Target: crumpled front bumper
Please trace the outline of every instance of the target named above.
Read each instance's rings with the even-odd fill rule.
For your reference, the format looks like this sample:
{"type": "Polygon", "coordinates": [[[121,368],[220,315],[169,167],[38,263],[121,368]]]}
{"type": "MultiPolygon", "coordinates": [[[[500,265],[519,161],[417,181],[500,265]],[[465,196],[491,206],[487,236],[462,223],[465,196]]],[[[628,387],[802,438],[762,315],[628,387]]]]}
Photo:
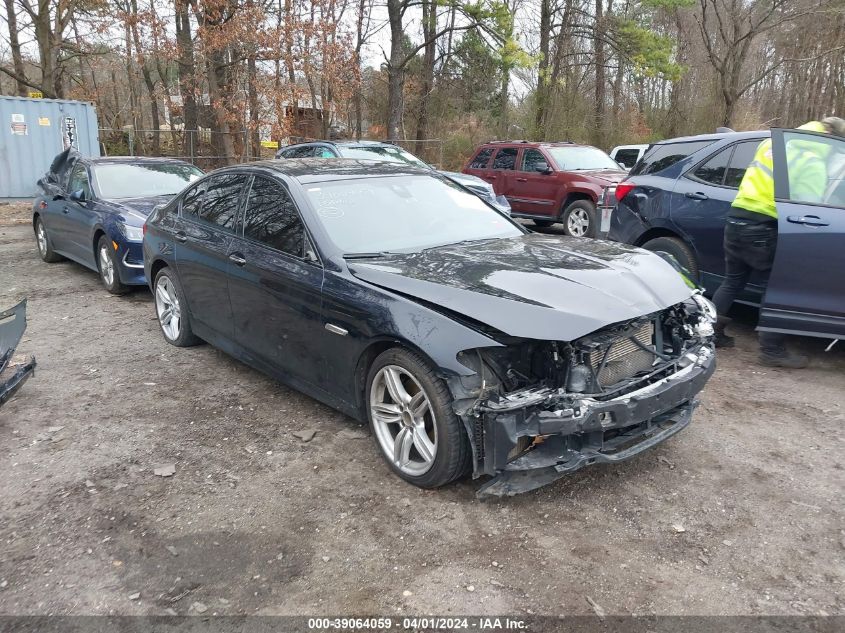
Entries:
{"type": "Polygon", "coordinates": [[[687,426],[698,403],[695,398],[715,370],[715,356],[711,344],[703,344],[682,359],[686,364],[675,372],[651,384],[611,399],[599,400],[588,397],[572,400],[572,394],[558,396],[551,390],[524,392],[511,399],[486,406],[480,420],[484,430],[478,438],[482,446],[475,447],[483,457],[483,468],[480,473],[494,476],[478,490],[478,497],[513,495],[538,488],[582,467],[597,463],[612,463],[626,460],[666,440],[687,426]],[[508,458],[523,437],[543,439],[514,459],[508,458]]]}
{"type": "Polygon", "coordinates": [[[0,406],[12,397],[12,396],[34,372],[36,364],[34,356],[27,357],[19,361],[13,358],[18,344],[26,328],[26,300],[22,300],[19,304],[8,310],[0,312],[0,406]]]}

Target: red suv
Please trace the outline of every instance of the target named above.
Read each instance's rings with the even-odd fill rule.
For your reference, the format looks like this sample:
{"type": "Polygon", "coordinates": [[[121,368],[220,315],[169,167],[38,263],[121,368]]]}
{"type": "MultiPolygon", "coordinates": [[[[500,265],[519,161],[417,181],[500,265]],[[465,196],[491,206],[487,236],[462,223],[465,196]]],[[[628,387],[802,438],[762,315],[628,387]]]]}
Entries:
{"type": "Polygon", "coordinates": [[[539,226],[548,226],[561,221],[568,235],[594,237],[609,230],[610,211],[615,203],[615,186],[628,174],[604,152],[594,147],[562,142],[495,141],[481,144],[462,172],[477,176],[491,183],[497,195],[504,195],[510,203],[513,216],[530,218],[539,226]]]}

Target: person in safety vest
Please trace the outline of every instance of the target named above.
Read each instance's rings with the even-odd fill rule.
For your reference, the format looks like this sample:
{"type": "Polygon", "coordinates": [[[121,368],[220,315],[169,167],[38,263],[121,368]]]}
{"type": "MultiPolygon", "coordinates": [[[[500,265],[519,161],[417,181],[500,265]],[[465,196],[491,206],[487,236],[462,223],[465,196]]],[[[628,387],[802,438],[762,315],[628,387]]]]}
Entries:
{"type": "MultiPolygon", "coordinates": [[[[717,347],[733,347],[735,340],[724,332],[730,320],[725,316],[732,303],[743,290],[753,272],[759,272],[767,282],[774,260],[778,232],[777,213],[774,195],[774,184],[772,142],[770,138],[761,143],[742,180],[728,215],[724,233],[725,279],[712,298],[718,313],[715,340],[717,347]]],[[[787,143],[786,154],[788,166],[790,194],[792,199],[807,202],[821,201],[828,183],[826,145],[806,140],[793,139],[787,143]]],[[[808,357],[788,352],[784,334],[759,331],[760,363],[767,366],[797,368],[804,368],[808,362],[808,357]]],[[[836,116],[802,125],[797,129],[845,137],[845,120],[836,116]]]]}

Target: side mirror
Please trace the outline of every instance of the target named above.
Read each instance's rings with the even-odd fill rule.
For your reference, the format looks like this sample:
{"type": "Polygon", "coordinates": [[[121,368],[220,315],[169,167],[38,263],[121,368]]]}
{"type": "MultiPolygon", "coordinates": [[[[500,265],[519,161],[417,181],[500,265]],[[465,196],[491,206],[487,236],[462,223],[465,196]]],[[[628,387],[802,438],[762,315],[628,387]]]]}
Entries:
{"type": "Polygon", "coordinates": [[[549,175],[553,173],[553,171],[547,163],[541,162],[542,163],[537,163],[535,167],[536,171],[544,175],[549,175]]]}
{"type": "Polygon", "coordinates": [[[629,169],[624,163],[617,161],[617,163],[621,169],[626,170],[626,171],[629,169]]]}
{"type": "Polygon", "coordinates": [[[71,201],[82,203],[86,201],[85,191],[81,189],[71,193],[69,197],[71,201]]]}

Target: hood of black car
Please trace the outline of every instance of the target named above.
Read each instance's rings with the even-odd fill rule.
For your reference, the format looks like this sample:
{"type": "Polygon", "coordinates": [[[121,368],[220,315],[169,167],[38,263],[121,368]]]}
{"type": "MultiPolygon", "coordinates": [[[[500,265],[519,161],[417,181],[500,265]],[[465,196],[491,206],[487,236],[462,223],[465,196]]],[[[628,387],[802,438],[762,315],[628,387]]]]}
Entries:
{"type": "Polygon", "coordinates": [[[677,272],[657,255],[634,247],[605,241],[536,234],[527,234],[520,237],[450,245],[410,254],[393,254],[377,259],[348,261],[351,274],[367,282],[441,307],[487,325],[511,336],[536,339],[571,341],[608,325],[629,320],[664,309],[688,298],[692,294],[677,272]]]}

